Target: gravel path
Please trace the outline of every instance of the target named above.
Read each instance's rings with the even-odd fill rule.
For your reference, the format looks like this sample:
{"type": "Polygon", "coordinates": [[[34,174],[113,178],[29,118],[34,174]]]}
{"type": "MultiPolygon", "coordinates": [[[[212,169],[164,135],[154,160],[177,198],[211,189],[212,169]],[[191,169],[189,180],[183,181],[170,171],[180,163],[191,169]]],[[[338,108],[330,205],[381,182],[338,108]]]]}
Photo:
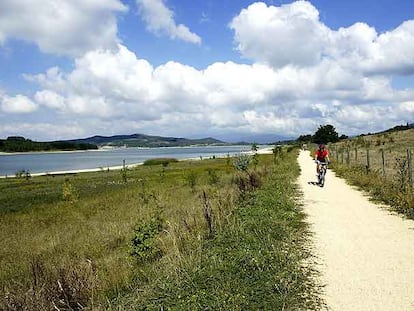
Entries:
{"type": "Polygon", "coordinates": [[[414,221],[404,219],[399,216],[393,215],[369,201],[363,194],[345,183],[345,181],[335,176],[332,171],[328,170],[325,187],[321,188],[312,184],[316,179],[315,165],[308,152],[301,151],[298,160],[302,170],[299,182],[304,194],[304,210],[309,216],[308,220],[314,233],[314,242],[315,252],[318,257],[322,283],[326,284],[325,291],[325,298],[329,309],[341,311],[350,310],[389,310],[393,311],[406,310],[414,310],[414,221]]]}

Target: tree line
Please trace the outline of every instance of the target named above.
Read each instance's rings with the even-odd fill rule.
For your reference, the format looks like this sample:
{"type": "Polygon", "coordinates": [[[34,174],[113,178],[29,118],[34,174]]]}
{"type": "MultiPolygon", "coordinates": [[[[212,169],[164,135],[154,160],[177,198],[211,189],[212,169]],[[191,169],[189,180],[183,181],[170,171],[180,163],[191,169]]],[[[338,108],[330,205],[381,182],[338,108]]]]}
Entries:
{"type": "Polygon", "coordinates": [[[63,151],[78,150],[99,149],[96,145],[88,143],[77,143],[65,141],[38,142],[37,142],[20,136],[11,136],[6,139],[0,139],[0,152],[18,152],[41,151],[63,151]]]}
{"type": "Polygon", "coordinates": [[[343,134],[340,137],[334,126],[333,126],[329,124],[326,125],[320,125],[318,129],[313,135],[311,134],[302,135],[297,138],[297,141],[302,143],[306,143],[313,142],[311,143],[322,144],[320,143],[326,144],[331,142],[334,143],[339,141],[340,140],[346,139],[349,137],[343,134]]]}

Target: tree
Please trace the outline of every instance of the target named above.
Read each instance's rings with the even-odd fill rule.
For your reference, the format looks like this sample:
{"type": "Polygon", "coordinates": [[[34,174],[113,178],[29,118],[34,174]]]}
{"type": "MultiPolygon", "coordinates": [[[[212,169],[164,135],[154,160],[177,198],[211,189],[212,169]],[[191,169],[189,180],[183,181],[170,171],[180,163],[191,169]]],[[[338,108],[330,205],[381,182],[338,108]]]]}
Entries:
{"type": "Polygon", "coordinates": [[[251,147],[251,151],[255,153],[257,152],[259,148],[258,147],[257,143],[253,143],[251,147]]]}
{"type": "Polygon", "coordinates": [[[308,135],[300,135],[297,139],[298,142],[308,142],[312,140],[312,135],[310,134],[306,134],[308,135]]]}
{"type": "Polygon", "coordinates": [[[339,140],[338,135],[333,125],[328,124],[323,126],[321,125],[312,137],[313,142],[318,144],[323,143],[336,142],[339,140]]]}

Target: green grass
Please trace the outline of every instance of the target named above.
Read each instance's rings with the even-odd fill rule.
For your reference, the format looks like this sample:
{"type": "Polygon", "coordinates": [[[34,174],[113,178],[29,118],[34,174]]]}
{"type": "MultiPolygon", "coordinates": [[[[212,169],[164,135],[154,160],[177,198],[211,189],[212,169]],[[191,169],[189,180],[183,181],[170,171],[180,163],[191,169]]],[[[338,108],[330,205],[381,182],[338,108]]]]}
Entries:
{"type": "MultiPolygon", "coordinates": [[[[179,264],[175,269],[162,269],[167,265],[162,258],[155,268],[146,269],[144,275],[140,275],[140,279],[146,279],[139,291],[134,291],[115,303],[114,308],[145,310],[315,310],[322,308],[322,301],[318,298],[319,288],[316,283],[316,273],[312,268],[312,257],[307,248],[309,234],[303,213],[295,200],[299,195],[294,183],[299,173],[298,165],[295,161],[295,155],[293,151],[281,164],[270,169],[267,177],[263,177],[264,185],[259,189],[245,193],[232,208],[226,211],[228,215],[225,225],[218,228],[213,238],[196,243],[198,247],[189,251],[184,248],[176,258],[179,264]]],[[[220,211],[213,208],[213,217],[220,211]]]]}
{"type": "Polygon", "coordinates": [[[295,200],[298,195],[294,185],[298,170],[294,152],[290,152],[288,157],[274,165],[272,156],[260,156],[256,172],[237,173],[226,159],[170,163],[167,167],[157,166],[142,166],[126,171],[126,183],[120,171],[101,172],[63,176],[0,180],[0,219],[2,247],[0,251],[0,309],[13,310],[51,310],[54,304],[61,309],[78,309],[85,305],[91,309],[156,309],[162,307],[180,310],[206,308],[212,310],[278,309],[273,306],[283,306],[287,309],[317,308],[320,302],[317,297],[318,287],[314,284],[311,257],[306,247],[308,234],[303,215],[295,200]],[[240,187],[240,181],[256,187],[240,187]],[[262,188],[253,190],[261,183],[262,188]]]}

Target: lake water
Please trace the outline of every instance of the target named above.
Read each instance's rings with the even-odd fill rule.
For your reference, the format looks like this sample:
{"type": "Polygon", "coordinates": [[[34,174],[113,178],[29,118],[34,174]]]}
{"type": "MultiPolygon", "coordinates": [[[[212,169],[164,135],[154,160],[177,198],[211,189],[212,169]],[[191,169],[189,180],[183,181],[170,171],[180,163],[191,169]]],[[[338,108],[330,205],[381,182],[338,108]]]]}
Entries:
{"type": "Polygon", "coordinates": [[[128,148],[105,150],[98,150],[78,152],[44,153],[34,153],[20,154],[0,155],[0,176],[14,176],[16,172],[23,170],[27,170],[32,174],[50,172],[80,170],[102,168],[117,166],[121,166],[125,159],[126,165],[140,163],[152,158],[169,157],[178,159],[205,158],[224,156],[228,154],[232,156],[241,152],[250,150],[251,146],[246,145],[244,146],[219,146],[185,147],[151,148],[146,149],[136,148],[128,148]]]}

